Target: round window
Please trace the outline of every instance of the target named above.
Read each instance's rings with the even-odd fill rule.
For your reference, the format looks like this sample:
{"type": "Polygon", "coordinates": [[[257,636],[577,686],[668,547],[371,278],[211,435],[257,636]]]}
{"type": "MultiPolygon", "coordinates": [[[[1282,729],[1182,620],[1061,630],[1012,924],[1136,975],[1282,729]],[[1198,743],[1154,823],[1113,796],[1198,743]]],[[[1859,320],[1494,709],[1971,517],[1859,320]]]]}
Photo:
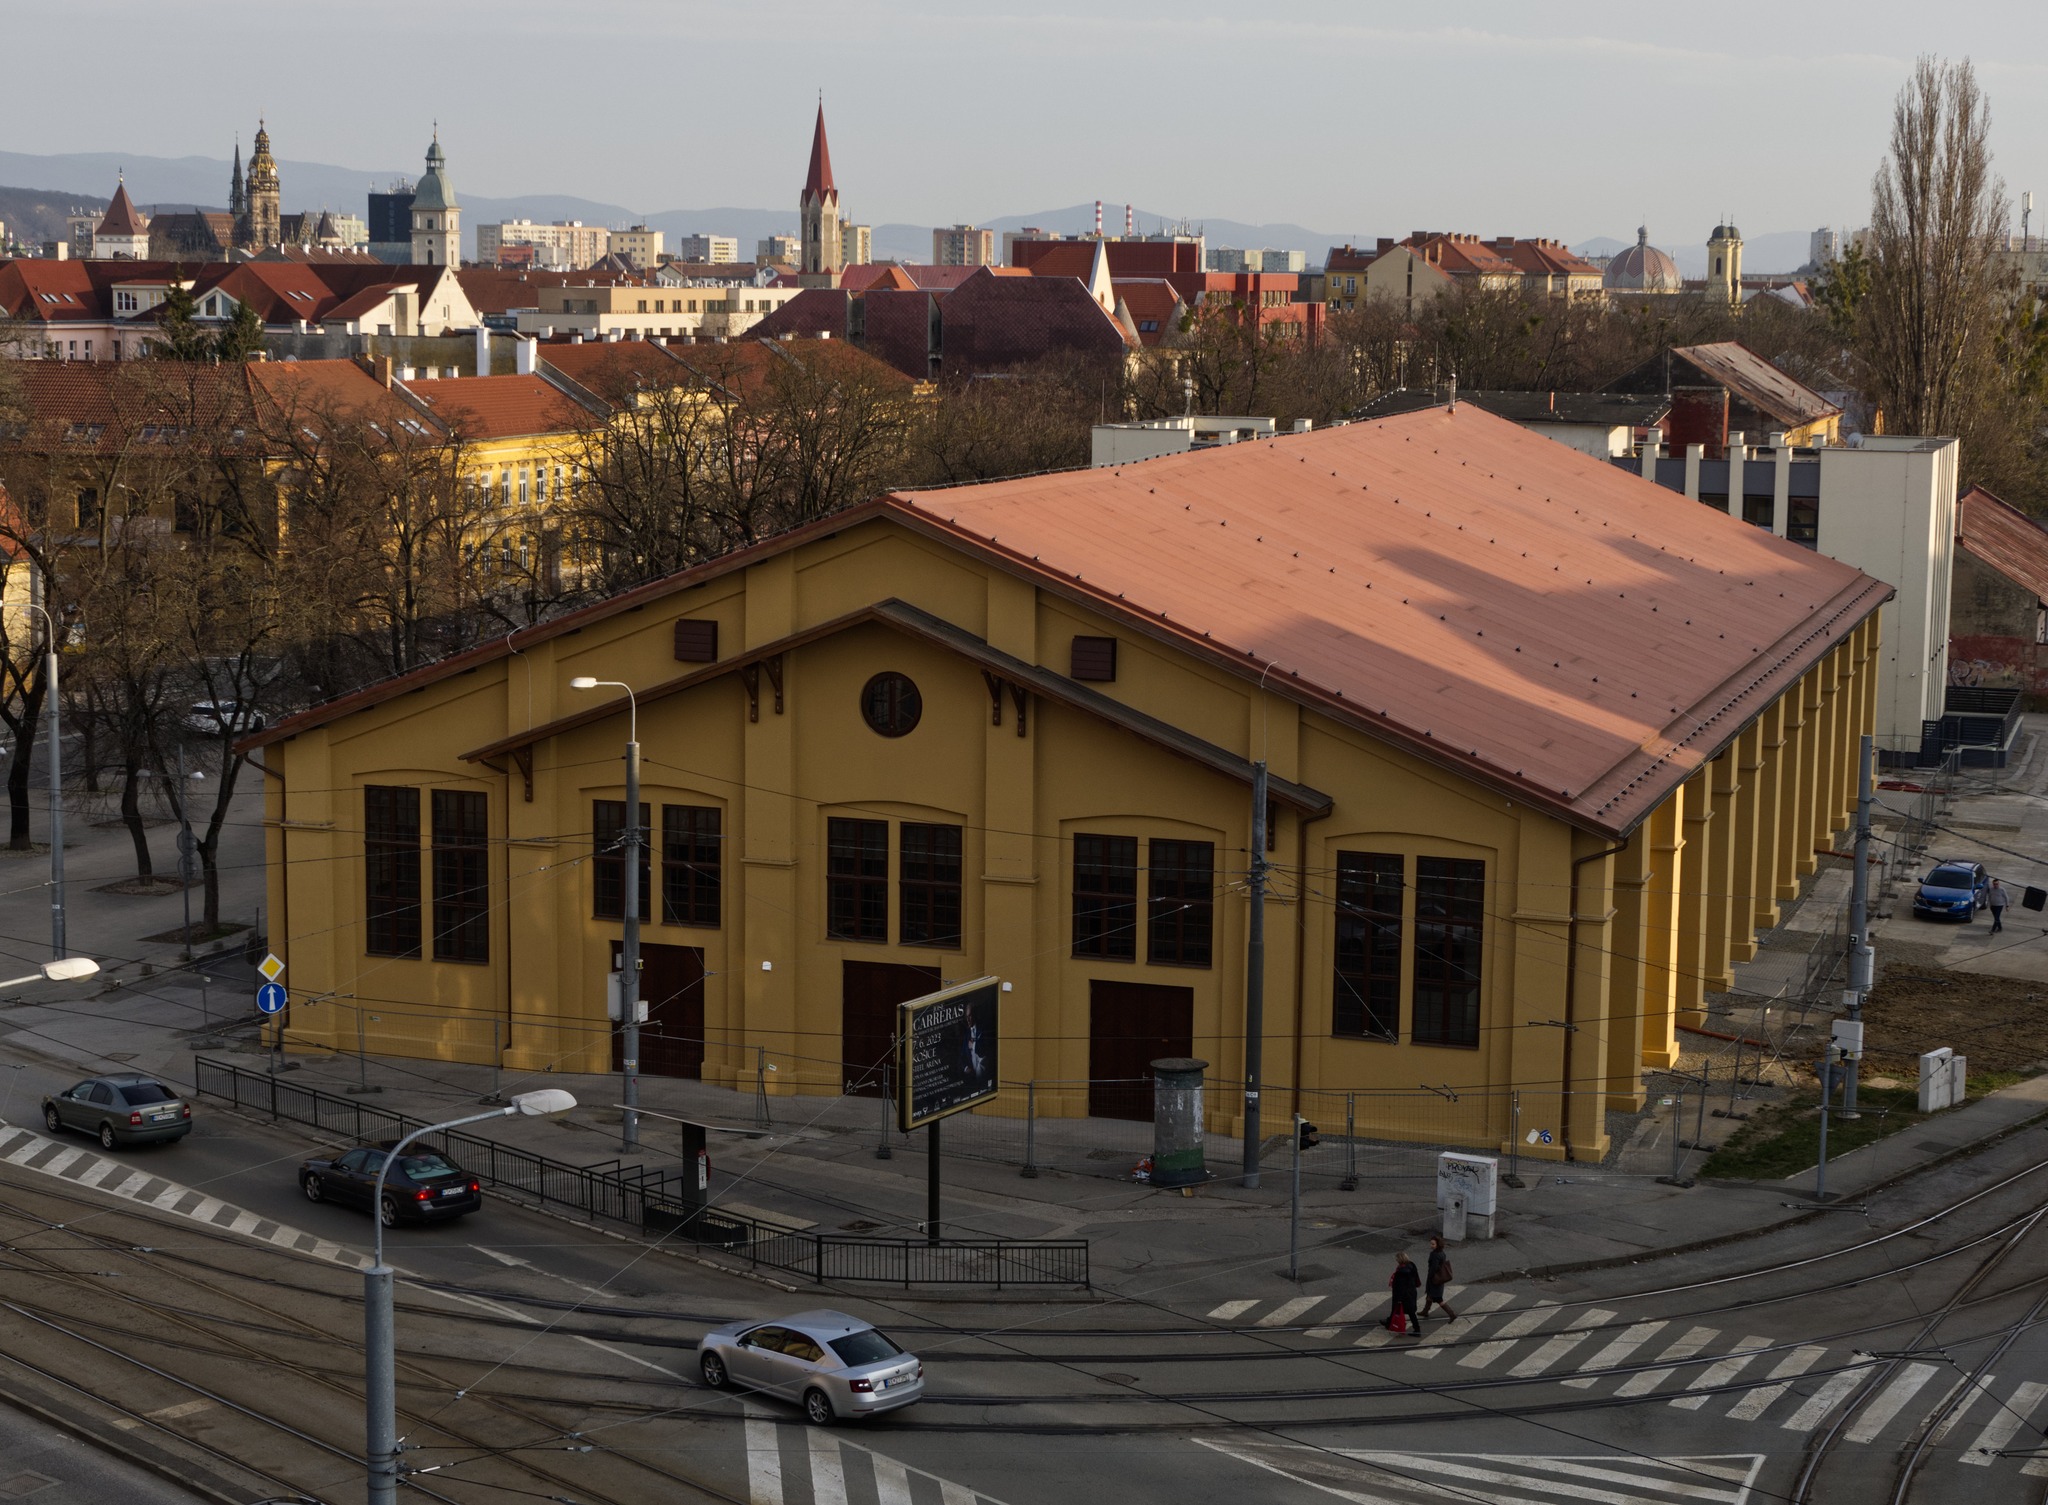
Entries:
{"type": "Polygon", "coordinates": [[[899,737],[907,734],[918,725],[922,712],[922,697],[914,682],[906,675],[892,671],[876,675],[868,681],[862,692],[861,703],[863,717],[871,729],[883,736],[899,737]]]}

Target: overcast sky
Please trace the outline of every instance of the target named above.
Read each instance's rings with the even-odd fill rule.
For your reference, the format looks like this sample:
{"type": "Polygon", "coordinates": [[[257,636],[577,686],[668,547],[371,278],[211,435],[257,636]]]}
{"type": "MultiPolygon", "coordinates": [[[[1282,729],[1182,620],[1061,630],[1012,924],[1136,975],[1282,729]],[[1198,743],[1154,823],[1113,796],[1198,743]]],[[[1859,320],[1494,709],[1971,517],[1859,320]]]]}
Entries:
{"type": "Polygon", "coordinates": [[[224,155],[266,112],[279,155],[360,169],[416,168],[437,116],[457,189],[490,196],[563,191],[646,211],[719,205],[781,208],[801,187],[816,91],[823,88],[836,174],[847,210],[862,222],[975,220],[1100,198],[1165,213],[1284,222],[1360,237],[1426,228],[1559,236],[1627,235],[1646,218],[1655,240],[1692,241],[1724,213],[1751,233],[1863,222],[1893,99],[1917,53],[1973,57],[1993,107],[1997,164],[2013,196],[2034,187],[2048,206],[2048,6],[2036,1],[1539,5],[1470,0],[1456,7],[1329,0],[1051,0],[974,3],[790,0],[762,6],[671,0],[403,0],[305,6],[286,0],[205,0],[170,23],[154,0],[7,1],[6,150],[224,155]]]}

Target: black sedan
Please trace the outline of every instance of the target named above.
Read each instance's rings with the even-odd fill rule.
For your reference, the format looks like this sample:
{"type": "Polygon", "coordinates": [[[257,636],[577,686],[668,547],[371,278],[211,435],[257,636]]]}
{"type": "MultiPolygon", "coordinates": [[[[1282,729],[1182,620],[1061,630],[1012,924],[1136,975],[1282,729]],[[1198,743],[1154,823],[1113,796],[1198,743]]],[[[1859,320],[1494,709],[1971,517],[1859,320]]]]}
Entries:
{"type": "MultiPolygon", "coordinates": [[[[480,1182],[440,1153],[415,1148],[399,1156],[384,1179],[383,1196],[376,1209],[386,1227],[402,1222],[441,1221],[475,1211],[482,1205],[480,1182]]],[[[384,1147],[363,1147],[350,1150],[333,1159],[317,1158],[306,1160],[298,1173],[299,1185],[309,1202],[331,1201],[368,1208],[376,1194],[377,1179],[391,1153],[384,1147]]]]}
{"type": "Polygon", "coordinates": [[[52,1134],[70,1128],[94,1134],[105,1149],[131,1144],[166,1142],[184,1137],[192,1127],[191,1108],[178,1093],[152,1077],[131,1074],[89,1079],[43,1101],[44,1122],[52,1134]]]}

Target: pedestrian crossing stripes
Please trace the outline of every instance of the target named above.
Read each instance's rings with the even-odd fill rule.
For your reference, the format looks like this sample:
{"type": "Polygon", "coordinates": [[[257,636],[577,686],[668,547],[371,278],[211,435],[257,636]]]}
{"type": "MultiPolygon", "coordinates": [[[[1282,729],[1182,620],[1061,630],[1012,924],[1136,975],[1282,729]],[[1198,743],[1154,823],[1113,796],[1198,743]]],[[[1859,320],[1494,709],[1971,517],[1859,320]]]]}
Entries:
{"type": "Polygon", "coordinates": [[[910,1466],[874,1448],[821,1429],[784,1422],[763,1412],[757,1402],[749,1400],[744,1428],[748,1472],[747,1505],[837,1505],[873,1501],[875,1505],[928,1505],[935,1499],[942,1505],[1003,1505],[997,1498],[910,1466]]]}
{"type": "MultiPolygon", "coordinates": [[[[1990,1375],[1972,1381],[1939,1364],[1911,1363],[1886,1372],[1870,1355],[1652,1319],[1623,1325],[1618,1312],[1600,1307],[1573,1308],[1546,1300],[1520,1302],[1504,1289],[1476,1295],[1454,1284],[1446,1291],[1455,1321],[1423,1322],[1420,1336],[1390,1333],[1383,1324],[1391,1301],[1385,1293],[1224,1301],[1206,1312],[1208,1319],[1250,1331],[1298,1330],[1315,1341],[1349,1336],[1353,1347],[1390,1350],[1420,1361],[1450,1355],[1456,1368],[1527,1381],[1550,1379],[1579,1390],[1607,1389],[1613,1396],[1811,1434],[1856,1402],[1841,1428],[1844,1441],[1865,1446],[1898,1441],[1924,1418],[1939,1418],[1929,1442],[1954,1448],[1971,1464],[1991,1465],[2048,1402],[2048,1383],[2027,1382],[2001,1398],[1990,1375]]],[[[2048,1477],[2048,1455],[2014,1448],[2025,1473],[2048,1477]]]]}
{"type": "Polygon", "coordinates": [[[1764,1454],[1652,1457],[1629,1454],[1580,1456],[1420,1453],[1315,1448],[1296,1444],[1198,1440],[1200,1446],[1359,1505],[1432,1505],[1476,1499],[1535,1505],[1535,1499],[1597,1501],[1604,1505],[1749,1505],[1764,1454]]]}
{"type": "Polygon", "coordinates": [[[352,1269],[366,1268],[370,1261],[366,1255],[301,1230],[274,1221],[129,1165],[120,1159],[69,1146],[19,1127],[0,1124],[0,1163],[47,1175],[121,1199],[352,1269]]]}

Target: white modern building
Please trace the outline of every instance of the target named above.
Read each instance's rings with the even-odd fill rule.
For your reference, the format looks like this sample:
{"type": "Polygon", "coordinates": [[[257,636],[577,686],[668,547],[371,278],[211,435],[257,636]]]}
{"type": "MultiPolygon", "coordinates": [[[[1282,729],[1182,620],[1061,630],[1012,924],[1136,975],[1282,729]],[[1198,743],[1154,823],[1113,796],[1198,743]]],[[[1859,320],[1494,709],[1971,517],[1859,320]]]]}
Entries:
{"type": "Polygon", "coordinates": [[[1884,750],[1918,748],[1926,723],[1942,718],[1947,681],[1950,588],[1955,549],[1959,445],[1952,437],[1864,436],[1856,446],[1792,447],[1775,433],[1759,446],[1730,433],[1726,459],[1708,460],[1701,445],[1689,445],[1680,456],[1665,456],[1653,442],[1635,456],[1616,461],[1677,492],[1847,564],[1893,586],[1898,596],[1884,608],[1876,737],[1884,750]]]}
{"type": "Polygon", "coordinates": [[[736,237],[713,234],[694,234],[679,238],[674,253],[676,260],[712,264],[735,263],[739,260],[739,242],[736,237]]]}
{"type": "Polygon", "coordinates": [[[586,225],[578,220],[538,223],[526,219],[477,225],[477,260],[484,265],[494,265],[501,259],[501,248],[511,245],[532,246],[535,266],[553,270],[578,270],[592,266],[610,252],[611,231],[603,226],[586,225]]]}

